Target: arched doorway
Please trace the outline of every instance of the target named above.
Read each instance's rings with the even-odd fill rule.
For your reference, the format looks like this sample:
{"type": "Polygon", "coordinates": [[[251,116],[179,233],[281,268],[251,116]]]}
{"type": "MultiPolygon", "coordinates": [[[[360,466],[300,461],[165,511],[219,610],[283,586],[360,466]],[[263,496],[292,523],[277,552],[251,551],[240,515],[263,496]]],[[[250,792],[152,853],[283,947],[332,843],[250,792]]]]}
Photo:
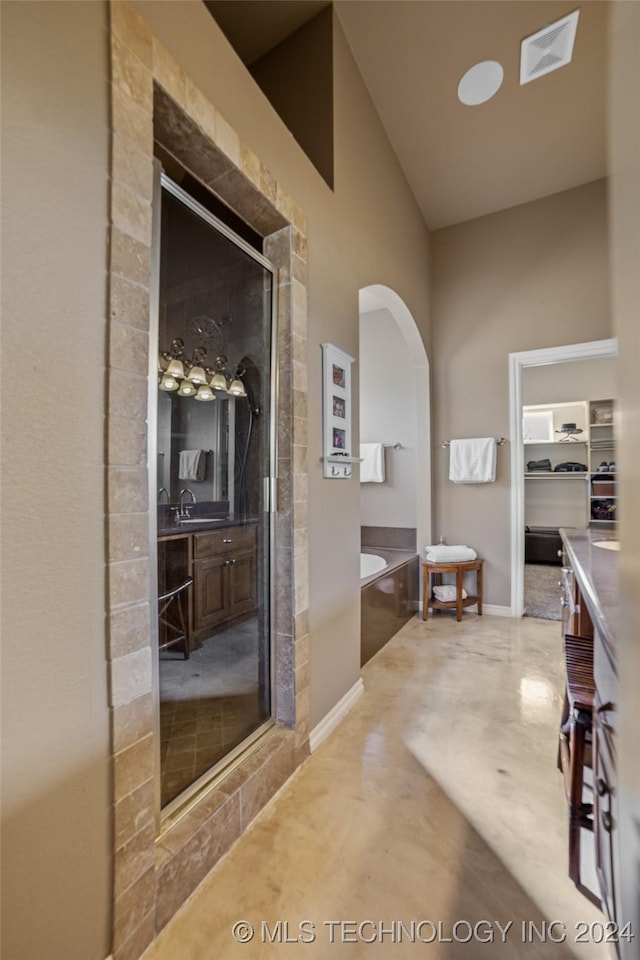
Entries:
{"type": "Polygon", "coordinates": [[[416,527],[418,551],[422,553],[425,545],[431,542],[431,490],[429,361],[423,341],[412,314],[400,296],[387,286],[374,284],[359,290],[360,329],[361,333],[360,356],[361,395],[360,426],[360,441],[402,442],[402,448],[388,450],[386,456],[391,484],[380,485],[380,490],[366,490],[366,495],[373,494],[377,501],[368,505],[369,515],[362,513],[363,523],[376,518],[378,526],[416,527]],[[379,372],[386,372],[385,382],[380,382],[379,372]],[[377,435],[381,429],[385,435],[377,435]]]}

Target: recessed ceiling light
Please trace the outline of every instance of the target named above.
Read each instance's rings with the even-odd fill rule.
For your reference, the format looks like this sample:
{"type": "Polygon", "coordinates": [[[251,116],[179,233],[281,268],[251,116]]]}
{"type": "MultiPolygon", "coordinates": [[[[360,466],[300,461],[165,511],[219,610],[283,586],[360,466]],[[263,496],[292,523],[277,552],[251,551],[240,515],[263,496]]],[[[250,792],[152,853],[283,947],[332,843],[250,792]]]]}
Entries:
{"type": "Polygon", "coordinates": [[[459,100],[466,105],[478,105],[489,100],[497,93],[503,82],[504,72],[502,65],[496,61],[483,61],[473,66],[464,74],[459,83],[457,92],[459,100]]]}

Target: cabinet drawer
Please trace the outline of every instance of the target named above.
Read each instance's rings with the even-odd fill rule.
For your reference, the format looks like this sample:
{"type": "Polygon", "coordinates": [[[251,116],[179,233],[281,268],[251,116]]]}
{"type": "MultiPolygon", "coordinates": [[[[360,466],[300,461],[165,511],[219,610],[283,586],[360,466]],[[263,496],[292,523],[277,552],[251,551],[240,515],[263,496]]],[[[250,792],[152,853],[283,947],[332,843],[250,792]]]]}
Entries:
{"type": "Polygon", "coordinates": [[[198,559],[216,555],[225,555],[238,549],[243,549],[254,547],[256,543],[257,524],[233,526],[211,532],[194,534],[194,557],[198,559]]]}

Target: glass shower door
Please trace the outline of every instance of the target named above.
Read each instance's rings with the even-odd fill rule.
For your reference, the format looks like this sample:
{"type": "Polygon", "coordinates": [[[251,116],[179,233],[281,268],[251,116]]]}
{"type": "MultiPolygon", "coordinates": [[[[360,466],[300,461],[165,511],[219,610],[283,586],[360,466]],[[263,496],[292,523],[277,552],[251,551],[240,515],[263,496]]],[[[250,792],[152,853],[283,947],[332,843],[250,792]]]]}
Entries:
{"type": "Polygon", "coordinates": [[[200,787],[269,722],[271,715],[271,517],[268,500],[274,448],[272,397],[272,340],[274,271],[268,261],[163,174],[161,188],[158,257],[158,357],[154,464],[156,477],[158,642],[157,657],[161,809],[169,813],[200,787]]]}

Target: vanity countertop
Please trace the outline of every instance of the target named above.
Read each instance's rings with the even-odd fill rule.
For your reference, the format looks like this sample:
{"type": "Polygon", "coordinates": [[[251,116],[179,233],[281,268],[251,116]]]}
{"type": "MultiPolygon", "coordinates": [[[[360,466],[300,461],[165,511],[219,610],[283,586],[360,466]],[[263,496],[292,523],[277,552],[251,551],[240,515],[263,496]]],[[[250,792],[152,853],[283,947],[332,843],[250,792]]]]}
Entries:
{"type": "Polygon", "coordinates": [[[195,522],[182,523],[177,521],[172,517],[165,517],[158,521],[157,538],[173,537],[180,535],[185,536],[196,533],[209,532],[241,524],[245,525],[258,523],[258,519],[254,517],[238,517],[230,516],[225,518],[215,519],[214,523],[211,518],[204,517],[200,518],[193,517],[193,521],[201,520],[201,523],[195,522]]]}
{"type": "Polygon", "coordinates": [[[561,528],[560,533],[581,593],[595,627],[608,648],[610,655],[615,662],[618,616],[618,597],[617,552],[595,546],[597,541],[618,540],[615,531],[605,531],[586,528],[561,528]]]}

